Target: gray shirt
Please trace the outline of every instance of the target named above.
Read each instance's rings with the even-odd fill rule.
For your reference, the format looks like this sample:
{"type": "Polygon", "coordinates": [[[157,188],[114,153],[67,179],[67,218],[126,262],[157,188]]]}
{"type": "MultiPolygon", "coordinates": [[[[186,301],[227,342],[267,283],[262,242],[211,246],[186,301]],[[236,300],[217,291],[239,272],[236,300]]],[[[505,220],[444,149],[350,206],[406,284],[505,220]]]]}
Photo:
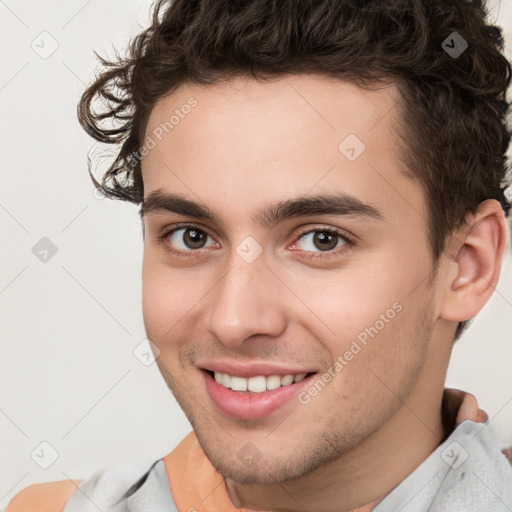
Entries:
{"type": "MultiPolygon", "coordinates": [[[[427,459],[385,497],[373,510],[379,512],[512,512],[512,466],[504,455],[489,425],[466,420],[457,427],[448,438],[427,459]]],[[[147,460],[114,466],[100,471],[82,482],[66,504],[63,512],[156,512],[178,512],[170,490],[168,477],[163,460],[159,459],[150,466],[147,460]]],[[[205,508],[196,512],[208,512],[205,508]]]]}

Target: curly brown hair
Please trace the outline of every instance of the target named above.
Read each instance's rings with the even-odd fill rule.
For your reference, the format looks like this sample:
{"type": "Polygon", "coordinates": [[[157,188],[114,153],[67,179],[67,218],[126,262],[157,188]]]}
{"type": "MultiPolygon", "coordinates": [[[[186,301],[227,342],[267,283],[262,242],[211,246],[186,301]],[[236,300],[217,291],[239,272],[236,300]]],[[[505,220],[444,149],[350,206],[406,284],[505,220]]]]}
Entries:
{"type": "MultiPolygon", "coordinates": [[[[373,88],[393,82],[398,86],[401,98],[398,106],[403,123],[397,130],[405,148],[401,156],[411,175],[424,189],[428,209],[427,230],[435,266],[445,246],[445,239],[452,231],[462,227],[468,212],[475,213],[479,203],[490,198],[499,200],[508,213],[502,192],[508,169],[506,153],[512,135],[507,126],[508,103],[506,95],[511,78],[511,66],[502,53],[504,43],[501,29],[488,21],[489,12],[479,0],[195,0],[159,0],[154,4],[151,25],[131,40],[125,57],[108,60],[95,53],[105,69],[85,90],[78,105],[78,119],[85,131],[99,142],[122,145],[99,183],[93,176],[89,158],[89,173],[95,185],[109,197],[142,204],[144,194],[140,159],[133,158],[143,144],[147,120],[156,102],[185,83],[212,84],[238,76],[266,80],[292,73],[322,74],[350,81],[364,88],[373,88]],[[459,55],[450,54],[454,36],[468,47],[459,55]],[[103,108],[97,112],[93,107],[94,100],[102,100],[103,108]],[[113,122],[115,127],[104,127],[105,120],[113,122]]],[[[467,326],[469,321],[459,323],[455,336],[456,340],[467,326]]]]}

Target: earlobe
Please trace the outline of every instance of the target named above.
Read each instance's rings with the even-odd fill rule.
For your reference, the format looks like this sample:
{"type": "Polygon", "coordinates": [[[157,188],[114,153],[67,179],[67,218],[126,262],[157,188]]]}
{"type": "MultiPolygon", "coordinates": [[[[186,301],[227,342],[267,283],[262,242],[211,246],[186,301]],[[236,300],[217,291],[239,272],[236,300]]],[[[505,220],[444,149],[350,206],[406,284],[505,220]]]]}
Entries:
{"type": "Polygon", "coordinates": [[[502,260],[508,238],[507,227],[504,214],[500,204],[494,200],[486,200],[480,204],[476,214],[470,217],[469,223],[464,227],[459,236],[459,244],[462,234],[463,239],[460,247],[452,262],[456,265],[457,271],[455,278],[451,277],[447,282],[448,288],[445,294],[441,315],[444,319],[455,322],[462,322],[475,316],[484,306],[492,295],[499,279],[502,260]]]}

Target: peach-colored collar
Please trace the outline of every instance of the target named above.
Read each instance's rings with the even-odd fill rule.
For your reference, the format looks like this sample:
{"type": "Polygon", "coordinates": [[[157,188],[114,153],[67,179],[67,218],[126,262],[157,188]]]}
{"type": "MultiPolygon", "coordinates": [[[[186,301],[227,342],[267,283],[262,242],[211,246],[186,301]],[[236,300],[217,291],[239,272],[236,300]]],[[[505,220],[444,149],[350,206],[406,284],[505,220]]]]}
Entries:
{"type": "MultiPolygon", "coordinates": [[[[179,512],[253,512],[255,510],[235,507],[229,496],[223,476],[215,469],[202,449],[193,430],[168,454],[163,458],[167,473],[172,494],[179,512]]],[[[370,512],[383,498],[377,500],[351,512],[370,512]]]]}

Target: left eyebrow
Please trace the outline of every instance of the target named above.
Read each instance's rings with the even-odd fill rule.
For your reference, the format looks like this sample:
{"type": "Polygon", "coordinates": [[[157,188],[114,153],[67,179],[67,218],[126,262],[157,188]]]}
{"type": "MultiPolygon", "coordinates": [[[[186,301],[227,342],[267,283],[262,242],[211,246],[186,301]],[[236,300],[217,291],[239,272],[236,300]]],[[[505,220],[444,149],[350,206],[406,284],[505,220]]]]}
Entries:
{"type": "MultiPolygon", "coordinates": [[[[326,194],[311,196],[301,196],[264,206],[251,219],[264,227],[271,227],[286,219],[304,216],[328,215],[357,217],[385,221],[385,217],[381,211],[375,207],[364,202],[353,196],[344,193],[326,194]]],[[[223,226],[224,224],[219,215],[203,204],[192,201],[176,194],[166,193],[160,189],[150,193],[141,205],[140,212],[141,219],[150,214],[166,211],[213,222],[223,226]]]]}

